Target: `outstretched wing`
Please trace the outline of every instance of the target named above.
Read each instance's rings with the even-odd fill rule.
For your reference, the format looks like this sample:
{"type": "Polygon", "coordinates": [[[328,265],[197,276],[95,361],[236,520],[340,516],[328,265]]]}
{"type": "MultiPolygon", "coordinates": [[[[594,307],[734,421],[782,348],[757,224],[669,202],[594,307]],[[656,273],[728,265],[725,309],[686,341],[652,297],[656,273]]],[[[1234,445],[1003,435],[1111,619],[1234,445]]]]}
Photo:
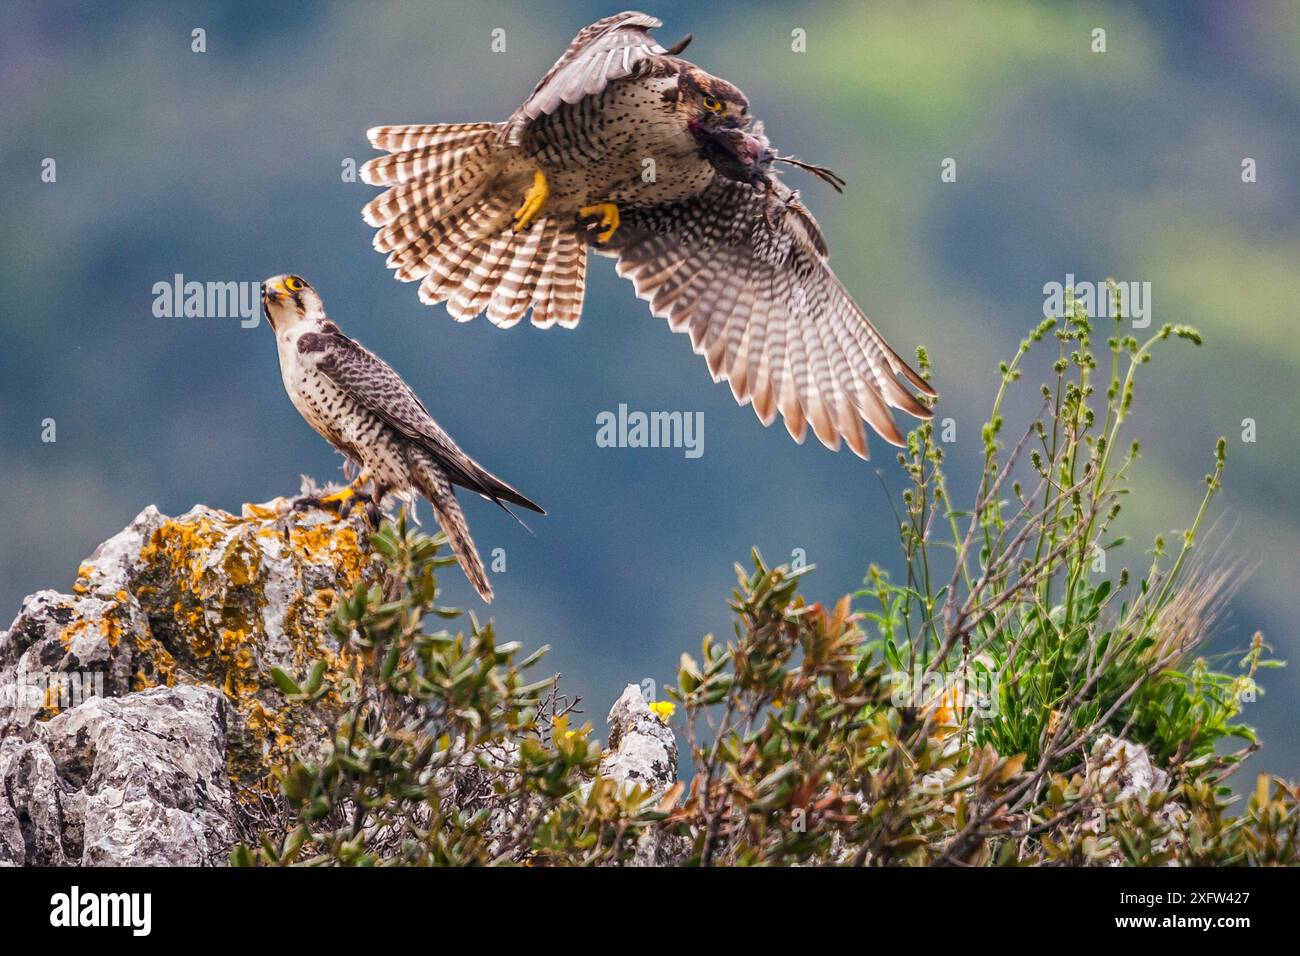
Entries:
{"type": "Polygon", "coordinates": [[[563,104],[575,104],[584,98],[601,92],[610,82],[636,74],[669,52],[649,35],[649,30],[663,25],[658,19],[642,13],[628,11],[605,18],[583,29],[523,103],[502,126],[498,136],[499,143],[518,146],[529,123],[540,116],[552,113],[563,104]]]}
{"type": "Polygon", "coordinates": [[[925,396],[938,394],[883,339],[829,268],[824,240],[815,220],[790,189],[777,182],[770,197],[745,184],[718,177],[699,195],[678,203],[624,210],[620,227],[608,245],[595,247],[600,253],[617,258],[617,272],[632,281],[637,295],[676,332],[688,332],[695,352],[705,356],[714,380],[727,380],[741,405],[752,403],[763,424],[770,424],[779,410],[792,437],[802,443],[809,422],[824,445],[837,450],[842,437],[859,456],[868,457],[863,420],[888,441],[899,446],[904,440],[889,410],[895,407],[921,419],[932,414],[895,376],[901,375],[925,396]]]}
{"type": "Polygon", "coordinates": [[[353,400],[433,456],[447,471],[453,482],[478,493],[498,504],[510,502],[540,513],[543,509],[482,467],[461,450],[450,437],[433,419],[410,387],[388,364],[330,324],[326,331],[302,334],[298,344],[300,354],[317,353],[316,368],[353,400]]]}

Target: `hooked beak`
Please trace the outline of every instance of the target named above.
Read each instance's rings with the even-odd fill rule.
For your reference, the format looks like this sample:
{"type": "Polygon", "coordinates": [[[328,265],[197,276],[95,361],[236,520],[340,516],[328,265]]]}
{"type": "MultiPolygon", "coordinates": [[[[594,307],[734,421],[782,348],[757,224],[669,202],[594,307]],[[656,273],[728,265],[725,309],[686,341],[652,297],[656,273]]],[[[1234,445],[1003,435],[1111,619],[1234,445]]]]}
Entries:
{"type": "Polygon", "coordinates": [[[276,326],[275,319],[271,308],[271,304],[287,297],[287,294],[267,282],[262,282],[261,287],[261,300],[264,316],[274,330],[276,326]]]}

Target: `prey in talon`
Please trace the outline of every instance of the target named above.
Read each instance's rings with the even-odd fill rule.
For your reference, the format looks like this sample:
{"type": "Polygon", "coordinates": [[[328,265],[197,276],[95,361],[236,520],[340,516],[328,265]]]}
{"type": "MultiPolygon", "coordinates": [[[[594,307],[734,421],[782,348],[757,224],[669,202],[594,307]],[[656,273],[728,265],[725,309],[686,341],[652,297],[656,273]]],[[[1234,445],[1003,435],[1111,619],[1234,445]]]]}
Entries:
{"type": "Polygon", "coordinates": [[[865,424],[895,446],[905,442],[891,409],[929,419],[934,388],[894,351],[831,270],[825,239],[809,208],[777,175],[778,163],[803,169],[842,191],[844,181],[830,170],[773,150],[741,89],[681,56],[691,37],[665,47],[651,33],[661,22],[645,13],[627,10],[584,27],[519,107],[502,121],[376,126],[367,132],[372,145],[386,153],[363,164],[362,180],[385,189],[362,209],[365,221],[376,228],[373,243],[400,281],[417,283],[421,302],[445,305],[450,316],[465,322],[482,313],[497,327],[512,327],[529,316],[536,327],[574,327],[582,314],[589,254],[615,258],[617,271],[674,331],[687,333],[715,381],[728,381],[738,403],[751,405],[764,425],[781,416],[794,440],[802,442],[809,428],[833,450],[843,442],[863,458],[868,454],[865,424]]]}

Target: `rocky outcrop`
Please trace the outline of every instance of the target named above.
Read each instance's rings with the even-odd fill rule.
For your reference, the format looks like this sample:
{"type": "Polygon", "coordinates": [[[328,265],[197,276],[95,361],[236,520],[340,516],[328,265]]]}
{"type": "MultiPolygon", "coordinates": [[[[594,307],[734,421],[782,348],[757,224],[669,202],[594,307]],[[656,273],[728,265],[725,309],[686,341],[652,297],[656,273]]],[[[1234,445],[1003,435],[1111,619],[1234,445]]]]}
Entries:
{"type": "Polygon", "coordinates": [[[1114,783],[1119,785],[1118,800],[1168,789],[1169,775],[1154,763],[1145,747],[1129,740],[1102,733],[1094,743],[1091,752],[1090,770],[1099,788],[1114,783]]]}
{"type": "Polygon", "coordinates": [[[661,794],[677,780],[677,747],[673,732],[651,709],[637,685],[629,684],[606,717],[610,729],[607,752],[600,764],[600,774],[623,783],[645,786],[657,795],[661,794]]]}
{"type": "MultiPolygon", "coordinates": [[[[607,751],[600,764],[600,773],[624,785],[648,788],[655,796],[662,797],[677,781],[677,744],[672,730],[651,708],[637,685],[629,684],[606,717],[610,729],[607,751]]],[[[662,830],[649,830],[640,837],[632,862],[633,866],[669,866],[677,864],[689,848],[689,840],[662,830]]]]}
{"type": "MultiPolygon", "coordinates": [[[[340,521],[325,511],[288,512],[281,501],[246,507],[240,517],[200,505],[174,519],[150,507],[82,564],[70,594],[44,590],[27,597],[10,629],[0,633],[0,865],[224,865],[253,808],[268,790],[269,773],[299,750],[327,741],[341,702],[326,698],[312,707],[287,701],[271,674],[274,667],[302,679],[316,660],[325,660],[328,678],[341,676],[347,659],[330,629],[337,592],[380,580],[383,565],[370,550],[362,515],[340,521]]],[[[610,738],[600,772],[626,785],[641,784],[661,795],[676,782],[676,739],[634,686],[629,686],[609,714],[610,738]]],[[[481,752],[448,767],[447,790],[458,807],[507,814],[481,752]]],[[[668,862],[680,848],[655,837],[638,846],[637,863],[668,862]]],[[[510,772],[513,753],[492,751],[499,772],[510,772]]]]}
{"type": "Polygon", "coordinates": [[[35,724],[30,735],[6,737],[0,744],[0,777],[7,799],[0,807],[0,862],[16,865],[207,865],[233,843],[231,788],[226,769],[227,701],[214,687],[179,686],[155,688],[119,698],[93,697],[47,721],[35,724]]]}
{"type": "Polygon", "coordinates": [[[369,549],[362,517],[339,521],[324,511],[287,512],[279,502],[246,508],[240,517],[202,506],[172,519],[151,506],[83,563],[70,594],[42,590],[28,597],[9,630],[0,637],[0,864],[207,864],[224,862],[235,831],[235,808],[267,785],[267,771],[289,756],[298,744],[322,739],[330,713],[287,703],[271,675],[273,667],[302,677],[316,659],[341,668],[340,649],[329,628],[337,592],[379,578],[381,566],[369,549]]]}

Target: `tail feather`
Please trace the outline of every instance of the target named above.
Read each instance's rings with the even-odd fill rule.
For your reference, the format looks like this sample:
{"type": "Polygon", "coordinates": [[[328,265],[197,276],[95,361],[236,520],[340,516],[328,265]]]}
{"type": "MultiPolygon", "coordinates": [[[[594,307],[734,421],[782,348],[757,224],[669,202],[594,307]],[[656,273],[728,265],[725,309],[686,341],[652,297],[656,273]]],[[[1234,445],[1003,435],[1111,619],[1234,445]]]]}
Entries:
{"type": "MultiPolygon", "coordinates": [[[[490,252],[496,239],[504,234],[502,222],[509,219],[508,204],[499,198],[494,200],[486,200],[483,208],[467,211],[463,224],[453,224],[453,234],[446,240],[433,243],[433,247],[425,257],[423,269],[429,273],[421,288],[421,300],[430,303],[446,301],[456,295],[482,265],[484,259],[490,252]]],[[[474,313],[464,314],[449,307],[449,312],[459,320],[464,321],[474,318],[474,313]]]]}
{"type": "Polygon", "coordinates": [[[556,234],[545,268],[549,282],[545,289],[546,297],[543,305],[541,282],[534,296],[533,325],[544,328],[556,324],[566,328],[575,327],[579,322],[584,297],[587,250],[573,229],[561,228],[556,234]]]}
{"type": "Polygon", "coordinates": [[[539,260],[543,265],[536,283],[532,299],[532,324],[540,328],[546,328],[555,323],[549,317],[552,290],[556,276],[554,270],[545,266],[555,258],[559,240],[558,228],[548,220],[538,254],[539,260]]]}
{"type": "Polygon", "coordinates": [[[444,224],[445,232],[425,237],[422,257],[418,263],[408,264],[402,268],[424,278],[420,288],[420,300],[430,305],[444,301],[453,294],[484,252],[481,240],[497,231],[496,218],[506,214],[506,204],[498,200],[496,205],[470,211],[444,224]]]}
{"type": "Polygon", "coordinates": [[[447,145],[477,138],[476,134],[489,133],[494,135],[499,125],[489,122],[465,124],[395,125],[374,127],[366,132],[371,145],[391,153],[432,145],[447,145]]]}
{"type": "Polygon", "coordinates": [[[363,218],[370,224],[380,227],[373,242],[376,251],[386,252],[404,247],[479,200],[490,185],[490,170],[485,170],[480,162],[421,177],[393,187],[375,199],[363,209],[363,218]]]}
{"type": "Polygon", "coordinates": [[[439,207],[425,202],[404,210],[398,217],[377,232],[372,243],[377,251],[390,253],[389,263],[397,262],[403,266],[417,264],[423,261],[431,250],[446,243],[449,234],[465,225],[480,229],[480,234],[499,225],[498,218],[485,219],[484,215],[494,203],[481,198],[486,184],[481,184],[448,205],[445,201],[439,207]]]}
{"type": "Polygon", "coordinates": [[[476,140],[449,146],[425,146],[370,159],[360,169],[361,180],[369,185],[386,186],[396,189],[424,179],[437,179],[468,167],[495,165],[495,157],[490,140],[480,135],[476,140]]]}
{"type": "Polygon", "coordinates": [[[505,231],[496,235],[448,304],[448,311],[455,318],[462,320],[471,319],[486,308],[497,285],[501,281],[519,243],[511,232],[505,231]]]}
{"type": "Polygon", "coordinates": [[[513,232],[513,212],[524,198],[500,187],[498,176],[508,167],[497,139],[499,123],[380,126],[368,131],[371,144],[390,153],[364,163],[360,174],[366,183],[390,187],[368,203],[362,213],[366,222],[378,228],[373,242],[401,281],[420,281],[420,301],[430,304],[446,301],[449,314],[463,322],[487,310],[491,322],[504,327],[518,323],[531,308],[534,325],[573,327],[579,320],[584,296],[587,249],[574,224],[542,216],[520,233],[513,232]]]}
{"type": "MultiPolygon", "coordinates": [[[[483,149],[475,149],[472,154],[468,151],[458,151],[446,154],[424,175],[394,185],[368,203],[363,209],[363,219],[370,225],[378,227],[389,226],[397,222],[404,213],[418,209],[427,211],[426,215],[435,220],[453,212],[457,206],[466,204],[488,180],[480,166],[486,157],[482,157],[483,149]]],[[[389,251],[381,247],[378,251],[389,251]]]]}
{"type": "Polygon", "coordinates": [[[463,571],[482,599],[490,604],[494,594],[486,571],[470,533],[468,526],[446,471],[423,451],[411,453],[410,462],[412,474],[420,491],[432,505],[437,522],[446,535],[451,549],[463,571]]]}
{"type": "Polygon", "coordinates": [[[511,327],[520,321],[531,303],[540,272],[545,266],[544,254],[539,259],[539,251],[544,248],[548,252],[556,230],[554,222],[548,221],[540,228],[529,230],[523,244],[516,247],[505,274],[497,284],[488,306],[487,317],[493,324],[503,328],[511,327]]]}

